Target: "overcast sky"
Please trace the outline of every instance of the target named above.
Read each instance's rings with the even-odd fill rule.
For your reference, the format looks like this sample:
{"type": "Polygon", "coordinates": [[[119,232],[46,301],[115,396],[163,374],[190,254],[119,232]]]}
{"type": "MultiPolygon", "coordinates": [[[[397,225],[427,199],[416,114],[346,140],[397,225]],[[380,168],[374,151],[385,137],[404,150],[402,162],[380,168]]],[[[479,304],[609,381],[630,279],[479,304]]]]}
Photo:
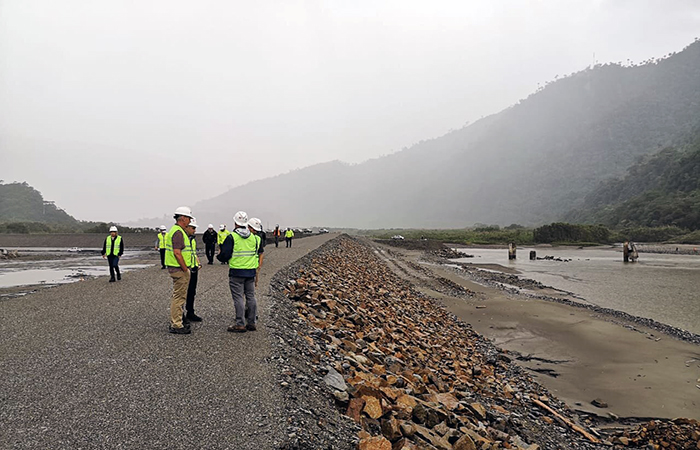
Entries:
{"type": "Polygon", "coordinates": [[[555,77],[581,70],[593,62],[640,61],[682,49],[700,34],[700,1],[641,0],[325,1],[29,0],[0,0],[0,180],[26,181],[78,219],[120,222],[171,213],[174,207],[217,195],[231,187],[321,162],[338,159],[354,163],[397,151],[421,140],[437,137],[519,101],[555,77]]]}

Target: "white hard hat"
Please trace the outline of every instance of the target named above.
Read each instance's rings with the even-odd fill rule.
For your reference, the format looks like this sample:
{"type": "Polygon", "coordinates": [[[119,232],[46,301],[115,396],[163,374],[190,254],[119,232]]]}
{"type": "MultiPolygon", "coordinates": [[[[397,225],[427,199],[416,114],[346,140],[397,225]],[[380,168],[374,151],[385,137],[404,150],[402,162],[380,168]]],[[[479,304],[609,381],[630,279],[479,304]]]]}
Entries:
{"type": "Polygon", "coordinates": [[[233,219],[236,225],[243,226],[247,226],[248,222],[248,216],[246,212],[242,211],[238,211],[238,212],[234,214],[233,219]]]}
{"type": "Polygon", "coordinates": [[[161,225],[160,228],[161,232],[162,231],[168,230],[167,229],[165,225],[161,225]]]}
{"type": "Polygon", "coordinates": [[[175,210],[174,215],[178,216],[184,216],[188,217],[192,219],[193,217],[192,212],[190,208],[186,206],[183,206],[179,207],[175,210]]]}
{"type": "Polygon", "coordinates": [[[208,228],[213,229],[214,228],[213,224],[210,223],[208,226],[208,228]]]}
{"type": "Polygon", "coordinates": [[[258,232],[260,232],[263,230],[263,226],[261,220],[257,218],[250,218],[248,221],[248,225],[258,232]]]}
{"type": "Polygon", "coordinates": [[[221,224],[219,228],[221,229],[219,230],[224,230],[226,226],[224,225],[226,224],[221,224]]]}
{"type": "Polygon", "coordinates": [[[190,226],[194,228],[197,228],[196,218],[192,217],[190,222],[189,225],[190,226]]]}
{"type": "Polygon", "coordinates": [[[109,232],[118,232],[118,230],[116,226],[112,226],[109,228],[109,232]]]}

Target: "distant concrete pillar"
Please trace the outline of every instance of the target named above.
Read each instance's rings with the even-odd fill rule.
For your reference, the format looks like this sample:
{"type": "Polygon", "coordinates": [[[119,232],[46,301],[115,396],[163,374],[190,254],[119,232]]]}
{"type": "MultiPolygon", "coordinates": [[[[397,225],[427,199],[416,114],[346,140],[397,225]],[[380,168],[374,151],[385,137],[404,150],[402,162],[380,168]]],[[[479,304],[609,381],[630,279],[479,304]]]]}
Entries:
{"type": "Polygon", "coordinates": [[[515,260],[516,258],[516,244],[514,243],[510,243],[512,244],[509,244],[508,252],[508,256],[509,260],[515,260]]]}
{"type": "Polygon", "coordinates": [[[529,259],[532,260],[536,260],[536,252],[535,250],[531,250],[529,254],[529,259]]]}

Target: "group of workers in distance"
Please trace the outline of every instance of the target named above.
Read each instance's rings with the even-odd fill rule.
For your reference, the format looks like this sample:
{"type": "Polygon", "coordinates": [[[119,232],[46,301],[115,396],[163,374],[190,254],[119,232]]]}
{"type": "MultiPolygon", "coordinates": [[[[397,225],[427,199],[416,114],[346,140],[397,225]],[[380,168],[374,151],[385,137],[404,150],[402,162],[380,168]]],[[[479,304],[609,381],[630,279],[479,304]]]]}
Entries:
{"type": "MultiPolygon", "coordinates": [[[[286,247],[288,248],[292,247],[292,241],[294,237],[294,233],[291,228],[287,228],[284,232],[285,241],[286,243],[286,247]]],[[[281,238],[282,232],[278,224],[273,231],[273,235],[275,244],[275,247],[278,247],[279,241],[280,236],[281,238]]]]}
{"type": "MultiPolygon", "coordinates": [[[[227,331],[239,333],[256,330],[257,306],[255,295],[259,271],[264,259],[264,248],[266,244],[266,236],[260,219],[248,217],[247,212],[239,211],[233,216],[234,227],[233,231],[228,231],[225,224],[220,225],[219,232],[215,232],[213,224],[209,224],[207,230],[203,235],[207,264],[212,265],[215,257],[220,263],[229,265],[229,285],[235,309],[235,322],[227,328],[227,331]],[[215,255],[217,244],[220,252],[215,255]]],[[[195,233],[198,225],[189,207],[181,206],[176,209],[173,216],[176,223],[168,230],[164,225],[160,226],[155,247],[160,253],[161,269],[166,269],[173,282],[173,289],[170,305],[170,319],[169,332],[175,334],[191,334],[191,322],[201,322],[202,318],[195,313],[194,306],[199,269],[202,267],[196,251],[195,233]]],[[[111,283],[122,279],[118,265],[119,259],[124,252],[124,243],[115,226],[111,226],[110,233],[103,245],[102,256],[109,261],[111,283]]],[[[283,233],[288,248],[292,246],[294,232],[289,227],[283,232],[277,224],[273,232],[276,248],[283,233]]]]}

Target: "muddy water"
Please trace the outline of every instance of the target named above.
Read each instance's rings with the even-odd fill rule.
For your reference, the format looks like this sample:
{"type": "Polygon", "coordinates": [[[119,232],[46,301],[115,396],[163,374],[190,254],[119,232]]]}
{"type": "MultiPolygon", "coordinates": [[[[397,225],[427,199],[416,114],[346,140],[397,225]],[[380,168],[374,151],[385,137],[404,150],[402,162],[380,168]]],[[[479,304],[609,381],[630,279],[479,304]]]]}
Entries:
{"type": "Polygon", "coordinates": [[[619,310],[637,316],[648,318],[696,333],[700,334],[700,255],[682,255],[641,253],[638,261],[634,263],[623,263],[621,251],[613,249],[536,248],[518,248],[518,259],[509,261],[506,249],[457,249],[476,257],[455,260],[459,262],[482,264],[498,264],[518,270],[521,275],[561,290],[572,292],[587,302],[603,307],[619,310]],[[550,256],[571,261],[529,260],[529,250],[536,250],[538,257],[550,256]]]}
{"type": "MultiPolygon", "coordinates": [[[[38,287],[51,286],[79,281],[92,277],[109,275],[108,263],[101,256],[98,249],[85,249],[47,248],[16,248],[21,257],[14,259],[0,260],[0,298],[7,297],[15,297],[34,290],[38,287]]],[[[123,273],[151,266],[153,261],[159,257],[154,252],[142,251],[131,251],[120,259],[120,269],[123,273]]]]}

